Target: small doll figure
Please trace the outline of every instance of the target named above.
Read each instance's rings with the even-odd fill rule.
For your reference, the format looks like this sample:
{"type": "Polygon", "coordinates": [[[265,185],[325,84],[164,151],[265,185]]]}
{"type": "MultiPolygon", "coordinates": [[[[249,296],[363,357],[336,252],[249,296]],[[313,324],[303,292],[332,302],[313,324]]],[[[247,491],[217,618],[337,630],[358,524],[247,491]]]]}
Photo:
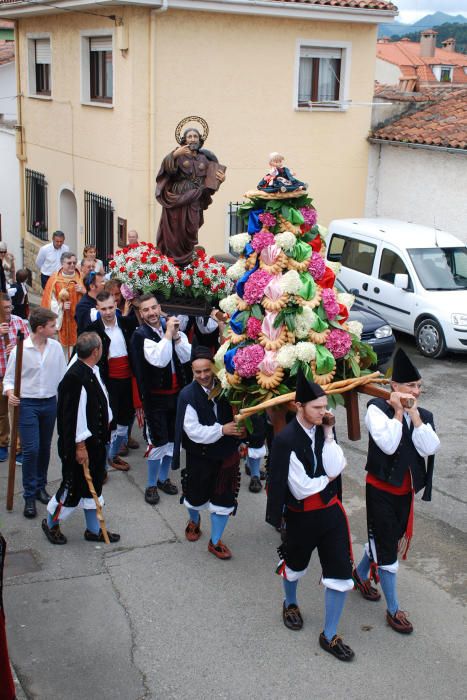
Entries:
{"type": "Polygon", "coordinates": [[[307,184],[296,179],[291,171],[284,165],[284,156],[277,152],[274,152],[269,155],[269,160],[270,170],[258,184],[257,189],[268,193],[304,191],[307,189],[307,184]]]}

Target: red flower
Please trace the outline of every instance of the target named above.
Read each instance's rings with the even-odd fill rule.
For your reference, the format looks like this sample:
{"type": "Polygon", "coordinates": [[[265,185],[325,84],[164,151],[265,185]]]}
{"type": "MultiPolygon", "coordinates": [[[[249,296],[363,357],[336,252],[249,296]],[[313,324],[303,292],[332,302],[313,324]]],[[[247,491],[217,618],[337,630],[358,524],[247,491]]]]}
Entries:
{"type": "Polygon", "coordinates": [[[182,277],[182,272],[181,270],[177,270],[177,278],[180,280],[182,277]]]}
{"type": "Polygon", "coordinates": [[[169,270],[169,269],[168,265],[164,263],[161,267],[162,272],[168,272],[169,270]]]}
{"type": "Polygon", "coordinates": [[[209,278],[205,277],[207,278],[203,279],[203,285],[207,287],[210,286],[211,282],[209,278]]]}
{"type": "Polygon", "coordinates": [[[202,279],[204,278],[206,274],[204,270],[199,270],[201,271],[197,272],[197,277],[201,278],[202,279]]]}
{"type": "Polygon", "coordinates": [[[218,274],[218,270],[215,268],[214,267],[211,271],[211,272],[213,275],[217,275],[218,274]]]}
{"type": "Polygon", "coordinates": [[[209,264],[208,263],[204,263],[203,266],[204,269],[208,269],[209,268],[209,264]]]}
{"type": "Polygon", "coordinates": [[[141,278],[144,276],[144,271],[140,269],[137,272],[138,277],[141,278]]]}
{"type": "Polygon", "coordinates": [[[186,274],[190,276],[193,276],[194,274],[194,270],[193,270],[189,268],[186,269],[186,274]]]}
{"type": "Polygon", "coordinates": [[[210,256],[209,261],[212,264],[216,264],[217,262],[216,258],[212,257],[211,258],[210,256]]]}
{"type": "Polygon", "coordinates": [[[120,272],[123,273],[127,270],[126,269],[125,266],[121,266],[119,269],[120,272]]]}
{"type": "Polygon", "coordinates": [[[169,284],[173,285],[171,284],[173,284],[175,280],[173,276],[170,276],[168,279],[169,284]]]}
{"type": "Polygon", "coordinates": [[[221,269],[221,274],[224,274],[224,276],[227,272],[227,268],[224,266],[222,266],[221,269]]]}
{"type": "Polygon", "coordinates": [[[192,283],[191,279],[187,278],[183,280],[183,283],[185,287],[189,287],[193,284],[192,283]]]}
{"type": "Polygon", "coordinates": [[[171,263],[173,264],[175,262],[173,257],[168,257],[167,260],[171,263]]]}
{"type": "Polygon", "coordinates": [[[219,285],[220,290],[221,289],[224,289],[226,285],[225,281],[221,281],[219,285]]]}
{"type": "Polygon", "coordinates": [[[197,260],[193,260],[192,265],[193,267],[197,268],[199,265],[199,261],[197,260]]]}
{"type": "Polygon", "coordinates": [[[152,256],[150,260],[151,264],[154,264],[158,262],[158,258],[156,256],[152,256]]]}
{"type": "Polygon", "coordinates": [[[326,267],[325,273],[318,283],[321,288],[331,288],[334,286],[335,278],[335,274],[331,268],[326,267]]]}
{"type": "Polygon", "coordinates": [[[217,292],[219,288],[218,285],[213,285],[215,286],[212,286],[211,290],[214,294],[215,293],[217,292]]]}
{"type": "Polygon", "coordinates": [[[112,269],[116,267],[117,263],[113,260],[112,260],[109,265],[110,269],[111,267],[112,269]]]}
{"type": "Polygon", "coordinates": [[[149,278],[152,282],[153,281],[157,280],[157,274],[154,272],[152,272],[151,274],[150,272],[149,278]]]}
{"type": "Polygon", "coordinates": [[[146,264],[148,259],[147,256],[142,256],[141,258],[141,262],[142,264],[146,264]]]}
{"type": "Polygon", "coordinates": [[[130,273],[129,271],[129,275],[128,275],[130,279],[133,278],[134,274],[132,270],[130,273]]]}
{"type": "Polygon", "coordinates": [[[319,253],[321,249],[322,243],[321,236],[320,238],[319,233],[313,240],[309,242],[309,244],[312,248],[314,251],[319,253]]]}
{"type": "Polygon", "coordinates": [[[123,253],[126,254],[127,254],[129,249],[130,248],[126,247],[124,248],[123,249],[123,253]]]}

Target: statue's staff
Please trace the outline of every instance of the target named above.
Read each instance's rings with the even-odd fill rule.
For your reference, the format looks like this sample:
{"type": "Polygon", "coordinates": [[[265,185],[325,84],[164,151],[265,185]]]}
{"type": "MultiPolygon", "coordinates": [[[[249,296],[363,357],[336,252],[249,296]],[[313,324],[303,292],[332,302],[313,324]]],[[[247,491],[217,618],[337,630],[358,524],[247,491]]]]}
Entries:
{"type": "MultiPolygon", "coordinates": [[[[19,413],[20,405],[13,406],[13,417],[10,434],[10,449],[8,471],[7,493],[6,502],[6,509],[10,512],[13,508],[16,464],[16,447],[17,441],[19,413]]],[[[21,389],[21,380],[23,353],[23,349],[24,335],[22,331],[18,329],[17,338],[14,389],[14,396],[20,397],[21,389]]]]}

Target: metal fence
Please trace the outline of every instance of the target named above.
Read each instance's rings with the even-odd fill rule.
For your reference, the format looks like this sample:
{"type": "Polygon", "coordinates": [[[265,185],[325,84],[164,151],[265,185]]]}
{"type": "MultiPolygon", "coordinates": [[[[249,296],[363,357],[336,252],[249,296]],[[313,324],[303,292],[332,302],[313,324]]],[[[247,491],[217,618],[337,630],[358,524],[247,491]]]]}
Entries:
{"type": "Polygon", "coordinates": [[[96,247],[97,257],[103,261],[105,266],[112,255],[114,251],[114,208],[113,210],[111,199],[91,192],[85,191],[85,241],[86,245],[92,245],[96,247]]]}
{"type": "Polygon", "coordinates": [[[245,225],[243,221],[240,217],[237,212],[238,207],[243,203],[237,201],[236,203],[230,202],[228,206],[228,215],[229,237],[245,231],[246,230],[245,225]]]}
{"type": "Polygon", "coordinates": [[[45,179],[45,175],[29,169],[25,169],[26,211],[26,225],[27,231],[36,237],[42,240],[48,240],[48,223],[47,200],[47,184],[45,179]]]}

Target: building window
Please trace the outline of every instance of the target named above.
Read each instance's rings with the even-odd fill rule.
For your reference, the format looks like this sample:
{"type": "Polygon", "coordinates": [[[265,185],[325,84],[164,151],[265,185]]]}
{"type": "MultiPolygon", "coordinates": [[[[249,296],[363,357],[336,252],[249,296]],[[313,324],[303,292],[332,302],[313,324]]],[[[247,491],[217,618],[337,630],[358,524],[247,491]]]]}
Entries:
{"type": "Polygon", "coordinates": [[[51,94],[51,47],[50,38],[46,37],[40,37],[38,38],[28,38],[29,77],[29,94],[32,96],[38,96],[49,97],[51,94]]]}
{"type": "Polygon", "coordinates": [[[345,45],[335,46],[307,45],[299,44],[298,69],[297,104],[298,108],[341,109],[345,106],[343,102],[345,98],[345,85],[347,78],[350,46],[345,45]]]}
{"type": "Polygon", "coordinates": [[[440,82],[451,82],[452,80],[452,68],[450,67],[441,67],[440,78],[440,82]]]}
{"type": "Polygon", "coordinates": [[[41,240],[47,240],[48,227],[47,208],[47,185],[44,174],[26,168],[25,172],[26,188],[25,186],[26,195],[26,223],[27,231],[41,240]]]}
{"type": "Polygon", "coordinates": [[[127,243],[127,220],[120,217],[118,217],[117,222],[117,244],[119,248],[125,247],[127,243]]]}
{"type": "Polygon", "coordinates": [[[111,199],[91,192],[85,191],[85,241],[86,245],[92,245],[96,247],[97,257],[103,261],[106,267],[108,260],[114,252],[114,238],[113,234],[114,214],[111,199]]]}
{"type": "Polygon", "coordinates": [[[112,35],[106,36],[96,36],[88,37],[89,86],[89,101],[94,102],[112,103],[113,93],[113,74],[112,35]]]}

